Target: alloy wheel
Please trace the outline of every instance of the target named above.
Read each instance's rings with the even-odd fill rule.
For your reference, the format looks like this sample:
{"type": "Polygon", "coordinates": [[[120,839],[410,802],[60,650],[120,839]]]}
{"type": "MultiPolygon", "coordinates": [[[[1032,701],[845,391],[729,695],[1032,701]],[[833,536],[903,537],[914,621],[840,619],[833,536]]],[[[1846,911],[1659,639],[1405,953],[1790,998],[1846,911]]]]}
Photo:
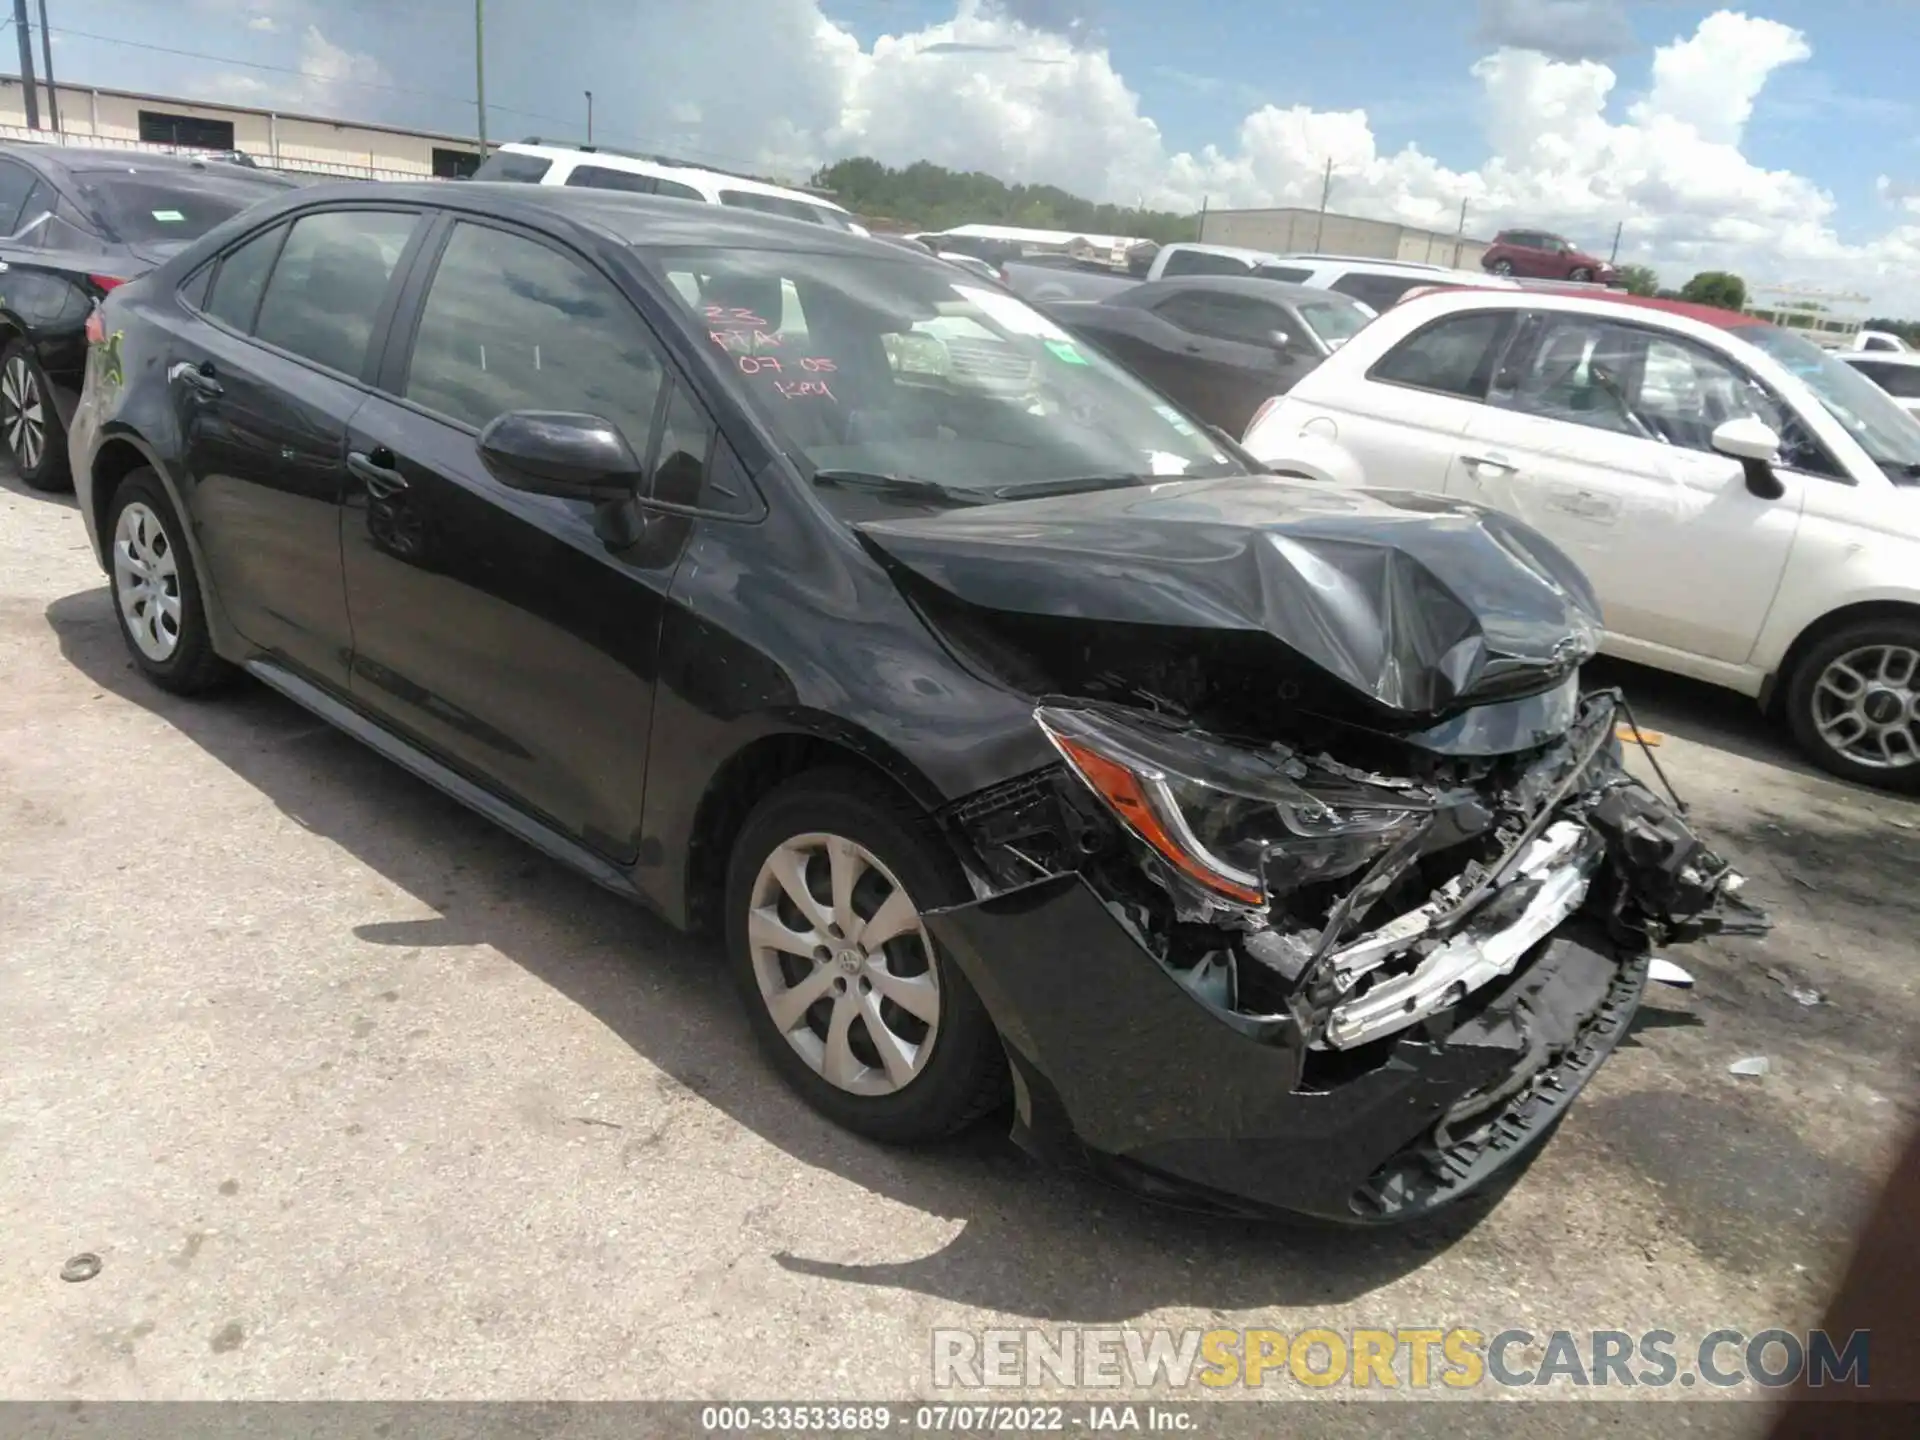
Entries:
{"type": "Polygon", "coordinates": [[[1848,651],[1831,661],[1816,680],[1812,694],[1813,721],[1820,738],[1838,754],[1863,767],[1897,771],[1920,763],[1920,651],[1901,644],[1870,644],[1848,651]]]}
{"type": "Polygon", "coordinates": [[[45,451],[46,439],[46,420],[42,395],[32,368],[24,355],[15,355],[0,374],[0,429],[21,467],[27,470],[36,470],[45,451]]]}
{"type": "Polygon", "coordinates": [[[179,645],[182,608],[179,575],[173,545],[157,514],[145,503],[135,500],[120,511],[113,538],[113,577],[115,594],[131,638],[144,656],[159,664],[170,659],[179,645]]]}
{"type": "Polygon", "coordinates": [[[816,1073],[841,1091],[864,1096],[892,1095],[911,1083],[925,1068],[940,1029],[941,999],[932,943],[914,901],[893,874],[867,848],[838,835],[811,833],[792,837],[767,855],[752,887],[747,941],[760,996],[781,1035],[816,1073]]]}

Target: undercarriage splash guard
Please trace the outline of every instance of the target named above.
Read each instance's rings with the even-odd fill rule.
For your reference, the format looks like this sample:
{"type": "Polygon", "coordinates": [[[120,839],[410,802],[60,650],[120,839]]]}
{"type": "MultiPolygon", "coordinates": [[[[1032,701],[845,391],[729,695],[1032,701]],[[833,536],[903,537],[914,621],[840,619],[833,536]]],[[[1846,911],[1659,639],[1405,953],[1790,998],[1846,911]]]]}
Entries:
{"type": "Polygon", "coordinates": [[[1136,836],[1120,839],[1121,865],[1090,834],[1084,796],[1066,776],[1026,777],[1014,805],[977,797],[954,820],[982,854],[999,845],[1017,857],[976,902],[928,914],[927,925],[982,998],[1006,1042],[1016,1076],[1019,1139],[1037,1152],[1095,1165],[1148,1192],[1239,1212],[1296,1211],[1357,1223],[1403,1220],[1466,1194],[1541,1140],[1627,1030],[1646,982],[1651,948],[1708,934],[1763,931],[1766,918],[1737,899],[1740,877],[1693,832],[1677,799],[1670,805],[1622,769],[1614,732],[1619,696],[1590,697],[1562,744],[1487,803],[1478,851],[1459,837],[1396,844],[1349,887],[1315,931],[1279,934],[1280,910],[1193,908],[1180,875],[1143,857],[1136,836]],[[1074,838],[1051,849],[1040,837],[1054,787],[1074,838]],[[1477,853],[1418,905],[1405,905],[1409,885],[1477,853]],[[1138,881],[1144,873],[1161,892],[1160,924],[1138,881]],[[1376,903],[1389,917],[1361,930],[1376,903]]]}

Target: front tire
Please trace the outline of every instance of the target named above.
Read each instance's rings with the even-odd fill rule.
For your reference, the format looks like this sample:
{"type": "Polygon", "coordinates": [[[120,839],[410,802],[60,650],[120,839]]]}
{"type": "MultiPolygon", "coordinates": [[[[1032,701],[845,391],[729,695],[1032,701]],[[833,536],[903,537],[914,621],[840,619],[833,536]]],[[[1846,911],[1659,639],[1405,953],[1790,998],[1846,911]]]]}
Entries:
{"type": "Polygon", "coordinates": [[[971,898],[947,844],[917,806],[876,778],[854,770],[830,769],[805,774],[778,787],[750,815],[733,850],[726,885],[726,939],[729,963],[758,1042],[776,1070],[812,1106],[845,1129],[888,1143],[920,1143],[956,1133],[1002,1103],[1008,1088],[1005,1054],[985,1009],[954,963],[935,946],[921,918],[927,910],[971,898]]]}
{"type": "Polygon", "coordinates": [[[1797,743],[1813,762],[1833,774],[1865,785],[1909,793],[1920,792],[1920,620],[1897,617],[1848,626],[1819,642],[1798,662],[1789,680],[1785,698],[1786,718],[1797,743]]]}
{"type": "Polygon", "coordinates": [[[48,381],[26,341],[15,337],[0,353],[0,440],[26,486],[48,494],[69,491],[72,487],[66,434],[48,381]]]}
{"type": "Polygon", "coordinates": [[[1510,260],[1502,258],[1495,261],[1489,268],[1490,272],[1497,275],[1511,277],[1514,272],[1514,265],[1510,260]]]}
{"type": "Polygon", "coordinates": [[[182,538],[184,529],[157,475],[149,466],[130,471],[113,495],[106,526],[110,583],[116,618],[135,665],[157,686],[180,695],[198,694],[217,688],[232,676],[232,667],[214,652],[192,556],[182,538]]]}
{"type": "Polygon", "coordinates": [[[1593,278],[1593,271],[1586,267],[1574,267],[1569,274],[1569,280],[1575,282],[1590,282],[1593,278]]]}

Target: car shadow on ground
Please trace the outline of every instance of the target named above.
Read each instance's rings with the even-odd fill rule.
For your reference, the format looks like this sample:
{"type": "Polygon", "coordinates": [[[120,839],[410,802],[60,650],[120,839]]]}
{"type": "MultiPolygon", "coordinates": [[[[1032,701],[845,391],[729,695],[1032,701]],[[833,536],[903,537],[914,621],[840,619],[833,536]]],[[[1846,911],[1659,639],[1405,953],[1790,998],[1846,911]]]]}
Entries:
{"type": "MultiPolygon", "coordinates": [[[[342,918],[342,938],[398,948],[409,957],[443,946],[486,945],[577,1003],[670,1079],[660,1087],[677,1105],[711,1105],[806,1166],[827,1170],[892,1200],[963,1224],[941,1251],[902,1264],[861,1265],[784,1252],[771,1257],[790,1271],[901,1289],[994,1311],[1066,1321],[1122,1321],[1168,1305],[1225,1311],[1270,1306],[1344,1303],[1388,1284],[1460,1241],[1497,1205],[1502,1185],[1421,1223],[1388,1230],[1224,1219],[1176,1212],[1027,1160],[1006,1140],[1004,1116],[951,1143],[908,1151],[884,1148],[847,1135],[816,1115],[782,1085],[757,1052],[714,942],[686,937],[640,908],[598,889],[285,700],[248,680],[214,699],[186,700],[162,692],[133,670],[102,587],[56,600],[45,613],[65,658],[96,685],[160,717],[273,802],[296,823],[336,844],[436,913],[428,919],[342,918]]],[[[654,1136],[630,1141],[641,1164],[654,1136]]]]}
{"type": "Polygon", "coordinates": [[[35,490],[19,478],[10,461],[0,460],[0,488],[28,499],[78,511],[78,504],[75,496],[71,491],[61,492],[51,492],[35,490]]]}

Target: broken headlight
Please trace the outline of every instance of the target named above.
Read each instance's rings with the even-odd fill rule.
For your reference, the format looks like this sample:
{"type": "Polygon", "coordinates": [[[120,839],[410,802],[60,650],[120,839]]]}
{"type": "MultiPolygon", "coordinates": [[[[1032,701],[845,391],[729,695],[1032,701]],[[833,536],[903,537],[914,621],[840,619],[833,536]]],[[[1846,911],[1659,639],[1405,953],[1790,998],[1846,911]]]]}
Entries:
{"type": "Polygon", "coordinates": [[[1100,797],[1129,831],[1181,874],[1219,897],[1250,906],[1264,904],[1269,892],[1353,874],[1428,820],[1432,809],[1424,795],[1341,776],[1283,750],[1249,750],[1174,729],[1122,721],[1101,711],[1042,706],[1035,719],[1074,772],[1100,797]]]}

